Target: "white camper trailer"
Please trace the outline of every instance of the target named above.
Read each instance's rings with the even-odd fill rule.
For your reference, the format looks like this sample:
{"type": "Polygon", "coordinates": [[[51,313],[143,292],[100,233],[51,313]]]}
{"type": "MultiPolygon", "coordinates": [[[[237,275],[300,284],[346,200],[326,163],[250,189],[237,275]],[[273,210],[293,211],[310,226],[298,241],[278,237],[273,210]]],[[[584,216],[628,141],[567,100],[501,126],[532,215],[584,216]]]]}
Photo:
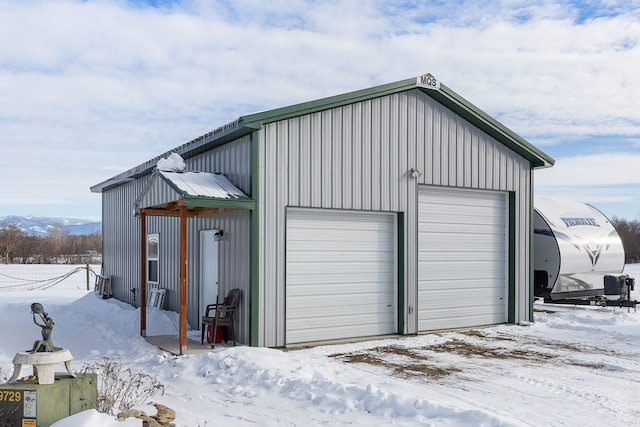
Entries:
{"type": "Polygon", "coordinates": [[[633,287],[633,279],[623,274],[625,256],[622,242],[610,221],[599,210],[587,204],[558,198],[541,198],[535,200],[534,215],[534,291],[536,297],[544,297],[546,301],[553,302],[599,301],[604,305],[612,305],[606,301],[617,301],[616,306],[621,301],[628,301],[630,291],[633,287]]]}

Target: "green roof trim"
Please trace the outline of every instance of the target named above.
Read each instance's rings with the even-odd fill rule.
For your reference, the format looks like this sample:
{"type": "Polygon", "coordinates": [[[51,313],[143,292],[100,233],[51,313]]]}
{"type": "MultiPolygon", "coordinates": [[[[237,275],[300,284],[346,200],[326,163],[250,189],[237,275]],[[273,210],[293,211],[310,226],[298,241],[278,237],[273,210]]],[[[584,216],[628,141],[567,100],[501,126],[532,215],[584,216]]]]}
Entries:
{"type": "Polygon", "coordinates": [[[347,93],[302,103],[280,108],[243,116],[242,119],[246,126],[259,129],[263,124],[338,107],[383,96],[408,90],[416,87],[416,79],[414,78],[347,93]]]}
{"type": "Polygon", "coordinates": [[[550,167],[555,163],[554,159],[534,146],[523,138],[496,120],[452,90],[442,83],[439,90],[422,89],[423,91],[437,101],[508,147],[530,161],[534,168],[546,167],[550,167]]]}
{"type": "Polygon", "coordinates": [[[261,128],[264,124],[321,111],[409,90],[418,89],[500,142],[529,161],[533,168],[551,167],[554,163],[554,159],[487,114],[442,83],[431,89],[417,83],[421,76],[400,81],[284,107],[246,115],[144,163],[91,187],[92,192],[99,192],[151,173],[159,160],[174,152],[186,159],[232,140],[245,136],[261,128]]]}

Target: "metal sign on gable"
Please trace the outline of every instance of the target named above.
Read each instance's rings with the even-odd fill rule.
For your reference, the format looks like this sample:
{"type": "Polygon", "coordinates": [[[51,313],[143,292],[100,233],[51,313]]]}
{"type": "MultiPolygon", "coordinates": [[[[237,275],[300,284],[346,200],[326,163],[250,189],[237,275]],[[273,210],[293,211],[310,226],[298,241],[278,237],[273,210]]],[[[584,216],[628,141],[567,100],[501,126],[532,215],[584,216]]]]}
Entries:
{"type": "Polygon", "coordinates": [[[428,73],[417,77],[417,81],[416,82],[417,86],[435,90],[440,90],[440,81],[435,78],[432,74],[428,73]]]}

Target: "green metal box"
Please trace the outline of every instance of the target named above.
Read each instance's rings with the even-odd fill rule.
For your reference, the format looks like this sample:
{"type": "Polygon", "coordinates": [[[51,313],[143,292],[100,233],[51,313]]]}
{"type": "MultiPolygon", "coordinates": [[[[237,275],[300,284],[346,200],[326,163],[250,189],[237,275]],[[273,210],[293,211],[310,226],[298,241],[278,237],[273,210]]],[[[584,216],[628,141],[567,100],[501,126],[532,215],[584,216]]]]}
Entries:
{"type": "Polygon", "coordinates": [[[80,374],[75,378],[65,373],[56,373],[54,384],[42,385],[37,383],[38,380],[0,385],[0,427],[47,427],[59,420],[82,411],[96,407],[97,393],[97,374],[80,374]]]}

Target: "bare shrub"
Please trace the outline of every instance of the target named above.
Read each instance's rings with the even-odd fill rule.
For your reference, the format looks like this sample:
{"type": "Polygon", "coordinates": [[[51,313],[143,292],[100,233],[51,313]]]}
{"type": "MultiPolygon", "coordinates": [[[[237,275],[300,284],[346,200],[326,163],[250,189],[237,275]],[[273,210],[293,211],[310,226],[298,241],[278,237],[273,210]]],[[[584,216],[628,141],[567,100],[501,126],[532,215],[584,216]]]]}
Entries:
{"type": "Polygon", "coordinates": [[[144,403],[159,391],[164,394],[164,385],[160,383],[157,379],[144,373],[134,372],[129,368],[124,368],[121,363],[109,359],[105,357],[100,361],[89,364],[85,364],[80,371],[83,373],[96,373],[98,376],[98,393],[96,405],[97,411],[110,414],[115,415],[114,409],[117,404],[117,410],[124,411],[131,409],[134,405],[144,403]]]}

